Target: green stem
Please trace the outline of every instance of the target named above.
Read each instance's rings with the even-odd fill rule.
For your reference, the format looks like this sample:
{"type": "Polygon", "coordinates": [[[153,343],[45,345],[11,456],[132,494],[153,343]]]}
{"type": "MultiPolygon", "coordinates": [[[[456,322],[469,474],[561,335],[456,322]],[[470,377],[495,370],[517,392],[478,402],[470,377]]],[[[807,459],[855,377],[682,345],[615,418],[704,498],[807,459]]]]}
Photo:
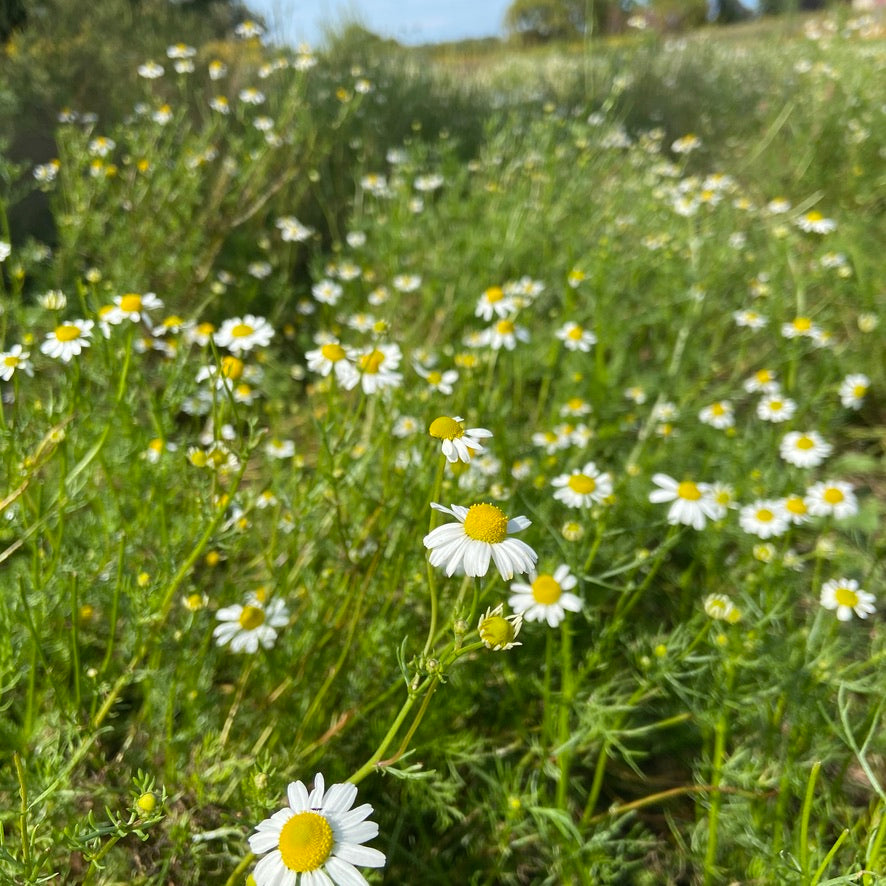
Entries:
{"type": "Polygon", "coordinates": [[[808,832],[809,822],[811,814],[815,785],[821,766],[821,761],[816,761],[812,766],[807,783],[801,815],[798,854],[799,864],[805,884],[807,882],[809,859],[808,832]]]}
{"type": "Polygon", "coordinates": [[[557,740],[560,751],[558,756],[559,774],[556,796],[556,806],[560,809],[566,809],[566,797],[571,759],[571,751],[563,747],[569,739],[569,714],[574,692],[574,677],[572,667],[572,634],[567,616],[563,621],[561,633],[561,690],[559,702],[557,740]]]}

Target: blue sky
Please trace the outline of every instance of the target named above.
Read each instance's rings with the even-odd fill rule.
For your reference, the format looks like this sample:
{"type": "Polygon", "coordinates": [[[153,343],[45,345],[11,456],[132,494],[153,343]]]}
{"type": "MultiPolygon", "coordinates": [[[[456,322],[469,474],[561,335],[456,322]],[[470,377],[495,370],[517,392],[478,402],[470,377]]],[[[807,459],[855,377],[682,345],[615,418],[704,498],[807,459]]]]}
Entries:
{"type": "Polygon", "coordinates": [[[355,18],[375,33],[392,37],[405,45],[499,35],[503,34],[502,20],[511,0],[246,0],[247,7],[265,18],[272,30],[286,42],[306,41],[318,45],[322,35],[322,25],[340,23],[343,18],[355,18]]]}

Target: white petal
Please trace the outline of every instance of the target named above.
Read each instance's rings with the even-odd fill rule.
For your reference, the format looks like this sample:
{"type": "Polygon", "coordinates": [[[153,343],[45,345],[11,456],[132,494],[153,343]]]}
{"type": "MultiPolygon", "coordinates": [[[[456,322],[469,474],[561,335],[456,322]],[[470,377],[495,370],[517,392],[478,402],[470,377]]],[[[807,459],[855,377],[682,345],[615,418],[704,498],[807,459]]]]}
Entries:
{"type": "Polygon", "coordinates": [[[356,865],[367,867],[383,867],[386,860],[384,854],[373,848],[355,844],[356,843],[347,843],[336,847],[334,851],[334,856],[356,865]]]}
{"type": "Polygon", "coordinates": [[[526,528],[531,525],[531,520],[524,516],[519,516],[509,520],[507,524],[507,533],[516,533],[526,528]]]}
{"type": "Polygon", "coordinates": [[[324,776],[318,772],[315,776],[313,789],[309,798],[309,807],[312,809],[322,809],[325,787],[324,776]]]}
{"type": "MultiPolygon", "coordinates": [[[[466,576],[479,577],[485,576],[489,568],[490,556],[496,556],[496,551],[498,546],[475,540],[469,540],[464,552],[463,563],[466,576]]],[[[496,566],[499,562],[496,557],[496,566]]]]}
{"type": "Polygon", "coordinates": [[[343,844],[358,844],[374,839],[378,834],[379,828],[377,823],[372,821],[361,821],[346,825],[339,823],[339,829],[340,833],[339,842],[343,844]]]}
{"type": "Polygon", "coordinates": [[[287,796],[289,804],[294,813],[299,813],[309,810],[309,796],[305,785],[301,781],[290,783],[287,789],[287,796]]]}
{"type": "Polygon", "coordinates": [[[347,782],[332,785],[327,793],[324,803],[324,812],[335,813],[343,813],[351,808],[357,795],[357,789],[356,785],[347,782]]]}
{"type": "Polygon", "coordinates": [[[349,863],[335,856],[333,856],[326,861],[326,868],[334,879],[336,886],[368,886],[368,883],[361,873],[349,863]]]}

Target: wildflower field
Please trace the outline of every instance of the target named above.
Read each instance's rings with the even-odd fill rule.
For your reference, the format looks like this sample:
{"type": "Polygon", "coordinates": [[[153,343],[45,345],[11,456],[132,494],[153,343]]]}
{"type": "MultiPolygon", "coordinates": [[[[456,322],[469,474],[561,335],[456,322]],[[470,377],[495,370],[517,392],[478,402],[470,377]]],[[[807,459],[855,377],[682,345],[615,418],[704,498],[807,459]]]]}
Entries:
{"type": "Polygon", "coordinates": [[[876,884],[886,882],[886,637],[884,633],[885,345],[886,31],[873,17],[792,19],[790,28],[589,44],[580,48],[456,57],[338,41],[328,51],[275,47],[247,20],[229,40],[191,46],[188,34],[119,56],[119,85],[135,97],[124,113],[102,116],[102,105],[58,107],[53,158],[0,160],[0,800],[0,883],[310,886],[376,884],[876,884]],[[17,206],[42,199],[52,222],[45,239],[15,229],[17,206]]]}

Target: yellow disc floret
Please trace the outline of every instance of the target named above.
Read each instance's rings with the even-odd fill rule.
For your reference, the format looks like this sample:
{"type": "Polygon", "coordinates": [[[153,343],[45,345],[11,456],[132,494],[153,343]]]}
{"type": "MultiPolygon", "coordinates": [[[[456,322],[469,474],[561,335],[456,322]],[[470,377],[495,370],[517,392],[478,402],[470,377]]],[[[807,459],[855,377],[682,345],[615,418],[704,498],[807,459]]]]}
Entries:
{"type": "Polygon", "coordinates": [[[142,297],[138,294],[132,293],[128,293],[121,296],[119,306],[125,312],[129,313],[141,311],[142,306],[142,297]]]}
{"type": "Polygon", "coordinates": [[[332,828],[325,817],[313,811],[305,811],[295,815],[284,824],[280,832],[279,847],[283,863],[289,870],[297,872],[317,871],[330,856],[334,841],[332,828]]]}
{"type": "Polygon", "coordinates": [[[65,324],[58,326],[55,330],[55,338],[60,342],[68,342],[76,339],[81,335],[81,331],[79,327],[73,324],[65,324]]]}
{"type": "Polygon", "coordinates": [[[838,604],[846,607],[853,608],[858,604],[859,600],[858,594],[850,588],[845,586],[838,586],[835,591],[835,598],[838,604]]]}
{"type": "Polygon", "coordinates": [[[824,501],[831,505],[836,505],[842,503],[845,497],[843,493],[839,488],[833,487],[828,487],[823,494],[824,501]]]}
{"type": "Polygon", "coordinates": [[[238,620],[241,627],[245,630],[249,631],[254,630],[262,625],[265,620],[265,612],[261,607],[246,605],[243,608],[238,620]]]}
{"type": "Polygon", "coordinates": [[[343,347],[336,343],[327,343],[320,348],[321,355],[327,360],[333,363],[337,362],[345,358],[346,353],[343,347]]]}
{"type": "Polygon", "coordinates": [[[562,589],[559,583],[549,574],[540,574],[532,584],[532,591],[533,597],[537,603],[544,605],[550,605],[557,602],[562,594],[562,589]]]}
{"type": "Polygon", "coordinates": [[[501,510],[492,504],[482,503],[470,506],[464,521],[464,531],[469,538],[491,544],[496,544],[504,541],[507,536],[507,528],[508,518],[501,510]]]}
{"type": "Polygon", "coordinates": [[[591,477],[585,474],[579,473],[570,476],[568,482],[569,488],[574,492],[580,495],[585,495],[593,493],[596,488],[596,481],[591,477]]]}
{"type": "Polygon", "coordinates": [[[440,416],[433,421],[428,429],[431,436],[441,440],[445,439],[450,440],[462,437],[464,434],[464,428],[462,423],[456,421],[452,418],[445,416],[440,416]]]}
{"type": "Polygon", "coordinates": [[[359,369],[365,373],[372,374],[377,374],[385,358],[385,353],[376,348],[369,353],[360,356],[359,361],[359,369]]]}
{"type": "Polygon", "coordinates": [[[685,481],[678,484],[677,495],[684,500],[697,501],[702,497],[701,491],[696,483],[689,481],[685,481]]]}

